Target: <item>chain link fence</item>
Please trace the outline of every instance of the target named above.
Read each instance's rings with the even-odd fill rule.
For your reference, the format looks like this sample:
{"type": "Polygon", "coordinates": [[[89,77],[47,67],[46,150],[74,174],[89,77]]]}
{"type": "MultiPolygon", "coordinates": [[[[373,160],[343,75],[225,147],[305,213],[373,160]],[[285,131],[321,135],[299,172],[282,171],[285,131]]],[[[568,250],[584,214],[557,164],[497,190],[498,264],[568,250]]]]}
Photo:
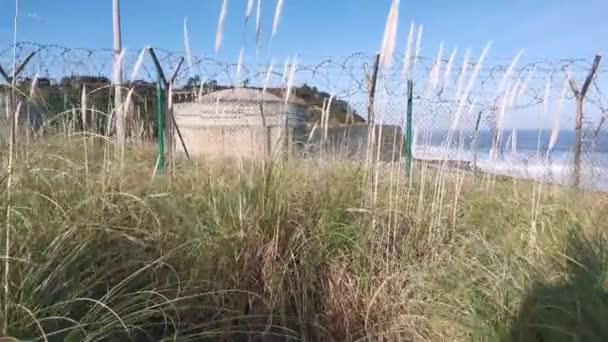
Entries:
{"type": "MultiPolygon", "coordinates": [[[[181,131],[186,148],[194,155],[261,157],[293,154],[305,158],[328,154],[354,159],[363,158],[369,146],[368,136],[381,137],[380,150],[384,161],[403,160],[408,95],[403,69],[404,56],[397,56],[391,68],[379,70],[377,80],[371,80],[376,56],[360,53],[342,57],[290,59],[284,63],[264,63],[254,58],[237,63],[226,63],[209,57],[187,56],[183,52],[154,49],[161,64],[167,71],[174,70],[183,58],[187,61],[176,75],[171,92],[177,126],[181,131]],[[377,85],[373,103],[370,107],[370,86],[374,81],[377,85]],[[368,129],[369,113],[374,113],[376,130],[368,129]],[[289,88],[291,74],[295,75],[294,87],[289,88]],[[287,102],[284,97],[288,91],[292,94],[287,102]]],[[[499,174],[571,184],[577,135],[574,130],[576,118],[576,90],[581,88],[592,69],[593,61],[580,59],[553,59],[519,60],[490,58],[480,61],[472,53],[417,57],[411,78],[413,82],[412,141],[413,156],[416,161],[458,161],[467,167],[499,174]]],[[[113,132],[112,50],[79,49],[23,42],[15,46],[17,65],[34,53],[17,78],[18,88],[27,105],[21,120],[42,128],[56,127],[73,132],[83,130],[111,136],[113,132]]],[[[580,169],[582,185],[608,191],[608,131],[604,124],[608,111],[608,98],[602,90],[607,83],[608,69],[601,64],[590,80],[584,103],[582,128],[580,169]]],[[[141,51],[125,51],[122,57],[124,95],[132,93],[128,101],[127,133],[131,140],[156,140],[156,69],[151,59],[141,51]]],[[[0,62],[10,79],[12,72],[13,46],[0,50],[0,62]]],[[[0,101],[3,118],[7,118],[8,87],[4,86],[0,101]]],[[[184,149],[178,142],[175,149],[184,149]]]]}

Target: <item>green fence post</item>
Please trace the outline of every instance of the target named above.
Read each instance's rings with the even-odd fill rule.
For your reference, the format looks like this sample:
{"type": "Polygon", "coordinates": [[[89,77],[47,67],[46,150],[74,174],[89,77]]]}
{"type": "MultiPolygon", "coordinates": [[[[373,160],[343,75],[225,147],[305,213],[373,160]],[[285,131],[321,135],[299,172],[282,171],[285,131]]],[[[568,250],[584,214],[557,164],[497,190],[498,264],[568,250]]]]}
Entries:
{"type": "Polygon", "coordinates": [[[407,166],[408,174],[411,175],[413,162],[412,143],[413,138],[412,127],[412,117],[413,95],[413,81],[408,79],[407,86],[408,95],[407,98],[407,117],[406,140],[406,154],[407,166]]]}
{"type": "Polygon", "coordinates": [[[159,77],[157,84],[157,127],[159,146],[159,151],[157,172],[163,174],[164,174],[165,170],[165,141],[164,137],[165,123],[165,92],[161,81],[159,77]]]}

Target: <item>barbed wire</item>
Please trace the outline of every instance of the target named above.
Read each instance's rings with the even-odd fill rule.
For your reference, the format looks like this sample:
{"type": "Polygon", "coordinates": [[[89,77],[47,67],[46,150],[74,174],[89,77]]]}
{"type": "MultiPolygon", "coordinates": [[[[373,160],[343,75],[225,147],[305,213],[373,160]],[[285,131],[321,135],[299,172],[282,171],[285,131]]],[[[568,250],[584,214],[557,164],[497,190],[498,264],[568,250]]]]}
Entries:
{"type": "MultiPolygon", "coordinates": [[[[518,80],[527,82],[510,110],[524,110],[540,106],[545,99],[546,85],[549,79],[549,102],[558,101],[566,78],[583,79],[590,69],[591,61],[578,58],[560,58],[534,59],[515,67],[505,80],[512,61],[503,57],[485,60],[474,85],[469,92],[468,103],[477,98],[476,106],[488,112],[496,108],[501,89],[506,81],[513,85],[518,80]]],[[[18,62],[34,51],[34,56],[21,75],[23,79],[44,78],[57,82],[66,77],[77,76],[105,77],[110,82],[112,73],[113,51],[108,49],[73,48],[57,45],[20,42],[14,47],[18,62]]],[[[368,78],[375,56],[364,53],[354,53],[348,56],[337,58],[324,57],[315,63],[297,64],[296,75],[298,84],[306,84],[353,103],[362,113],[369,91],[368,78]]],[[[464,65],[456,60],[450,65],[451,71],[448,76],[446,70],[450,62],[447,58],[439,58],[440,66],[435,66],[437,58],[422,56],[415,61],[416,67],[413,76],[415,87],[415,98],[426,106],[459,106],[458,79],[463,70],[470,75],[477,66],[476,61],[470,61],[464,65]]],[[[176,86],[183,86],[195,79],[204,82],[213,80],[219,84],[234,87],[245,83],[251,86],[264,87],[270,64],[247,61],[240,66],[234,62],[225,62],[209,56],[192,56],[191,61],[182,68],[176,78],[176,86]]],[[[397,106],[405,101],[405,90],[402,67],[405,56],[397,54],[392,68],[380,71],[378,84],[381,100],[397,106]]],[[[608,84],[608,67],[600,67],[594,80],[588,97],[589,103],[598,114],[598,119],[607,112],[608,99],[601,90],[601,83],[608,84]]],[[[183,52],[155,48],[156,53],[166,70],[172,70],[183,57],[187,58],[183,52]]],[[[286,78],[284,65],[276,63],[269,74],[268,87],[283,87],[286,78]]],[[[156,71],[151,59],[144,58],[137,80],[152,83],[156,81],[156,71]]],[[[130,75],[141,51],[127,51],[123,58],[123,68],[125,75],[130,75]]],[[[6,66],[12,65],[13,46],[0,50],[0,64],[6,66]]],[[[565,98],[570,101],[573,96],[568,91],[565,98]]]]}
{"type": "MultiPolygon", "coordinates": [[[[416,64],[410,76],[413,81],[415,107],[414,124],[417,132],[455,128],[469,132],[476,130],[487,131],[498,129],[508,132],[510,126],[549,127],[557,125],[563,130],[573,126],[574,96],[567,82],[571,79],[580,84],[587,76],[592,65],[592,59],[568,58],[547,58],[523,59],[515,65],[512,58],[490,57],[480,63],[474,57],[465,62],[462,54],[452,60],[444,57],[421,56],[409,62],[416,64]],[[472,73],[478,74],[469,85],[472,73]]],[[[252,87],[285,88],[290,64],[295,62],[296,84],[314,87],[318,91],[346,102],[354,112],[366,119],[369,99],[369,80],[376,55],[361,52],[339,57],[324,56],[303,61],[291,60],[273,63],[265,63],[254,57],[244,61],[241,65],[234,61],[223,61],[211,56],[188,56],[183,52],[153,47],[166,73],[171,72],[183,58],[186,62],[174,81],[176,89],[213,82],[226,87],[248,86],[252,87]]],[[[11,67],[14,49],[18,63],[31,54],[36,53],[20,75],[21,80],[45,79],[54,84],[61,84],[62,80],[77,76],[91,76],[108,85],[112,82],[113,60],[114,51],[110,49],[73,48],[57,45],[22,42],[0,50],[0,66],[11,67]]],[[[391,67],[380,70],[377,82],[377,92],[374,110],[382,124],[403,126],[407,102],[406,85],[403,69],[405,58],[404,54],[396,54],[391,67]]],[[[608,84],[608,66],[600,66],[587,93],[584,125],[586,160],[608,170],[608,159],[596,160],[593,152],[608,148],[606,135],[597,135],[608,116],[608,97],[603,90],[608,84]]],[[[148,55],[138,64],[141,50],[128,50],[123,55],[123,70],[126,82],[139,82],[152,88],[157,78],[155,65],[148,55]],[[134,80],[130,78],[136,63],[140,69],[134,80]]]]}

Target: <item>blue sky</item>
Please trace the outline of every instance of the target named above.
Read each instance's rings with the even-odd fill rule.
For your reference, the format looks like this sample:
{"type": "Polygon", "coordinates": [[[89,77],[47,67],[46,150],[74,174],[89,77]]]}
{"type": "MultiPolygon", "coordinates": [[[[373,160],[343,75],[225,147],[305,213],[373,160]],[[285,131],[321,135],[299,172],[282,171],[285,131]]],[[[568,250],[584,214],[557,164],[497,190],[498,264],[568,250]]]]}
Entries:
{"type": "MultiPolygon", "coordinates": [[[[423,51],[436,51],[440,40],[445,40],[446,47],[457,46],[481,49],[488,40],[494,41],[492,57],[509,57],[524,48],[528,57],[589,57],[599,51],[608,50],[608,23],[603,19],[608,11],[608,0],[470,0],[466,1],[444,0],[402,0],[401,9],[400,42],[403,47],[409,22],[414,19],[425,26],[423,51]]],[[[279,33],[272,45],[272,55],[281,57],[296,53],[302,56],[348,55],[354,52],[374,52],[379,48],[390,0],[285,0],[285,9],[279,33]]],[[[122,0],[124,46],[135,49],[148,45],[177,49],[183,48],[182,28],[184,17],[188,16],[193,49],[198,53],[212,53],[221,0],[122,0]]],[[[19,40],[92,48],[112,46],[111,23],[111,0],[20,0],[21,16],[19,40]]],[[[246,0],[229,0],[229,7],[223,54],[236,55],[241,46],[246,0]]],[[[15,0],[0,0],[0,44],[5,45],[12,40],[12,14],[15,0]]],[[[269,35],[276,0],[264,0],[265,38],[269,35]]],[[[249,40],[253,40],[254,28],[250,25],[249,40]]]]}
{"type": "MultiPolygon", "coordinates": [[[[409,23],[413,20],[424,25],[422,54],[434,58],[441,40],[448,51],[457,46],[461,52],[469,46],[477,55],[489,40],[493,41],[490,59],[512,58],[519,50],[525,50],[524,59],[548,58],[591,58],[595,53],[608,53],[608,23],[604,20],[608,10],[607,0],[401,0],[401,13],[397,50],[404,51],[409,23]]],[[[391,0],[285,0],[285,7],[278,34],[269,49],[268,44],[276,0],[263,0],[263,32],[265,46],[262,50],[278,60],[298,53],[303,64],[313,63],[327,56],[348,56],[355,52],[375,53],[379,49],[391,0]]],[[[222,0],[122,0],[123,44],[129,51],[135,51],[146,45],[175,50],[183,50],[183,19],[188,16],[191,45],[196,55],[212,55],[222,0]]],[[[112,0],[20,0],[20,12],[18,40],[75,47],[112,48],[112,0]]],[[[230,0],[223,47],[218,58],[235,61],[243,43],[243,28],[246,0],[230,0]]],[[[5,47],[12,42],[14,0],[0,0],[0,47],[5,47]]],[[[254,50],[255,26],[252,19],[246,34],[248,43],[247,54],[251,56],[254,50]]],[[[508,125],[527,127],[526,113],[510,117],[508,125]]],[[[543,126],[550,127],[550,120],[545,120],[543,126]]],[[[598,113],[591,113],[592,117],[599,118],[598,113]]],[[[568,116],[564,121],[573,122],[568,116]]]]}

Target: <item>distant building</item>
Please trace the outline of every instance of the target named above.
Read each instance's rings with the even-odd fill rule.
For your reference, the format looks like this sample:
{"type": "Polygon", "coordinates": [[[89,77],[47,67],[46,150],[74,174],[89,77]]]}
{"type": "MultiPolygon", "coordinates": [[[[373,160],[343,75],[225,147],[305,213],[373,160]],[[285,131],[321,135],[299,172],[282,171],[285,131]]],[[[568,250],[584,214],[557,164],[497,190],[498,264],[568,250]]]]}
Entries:
{"type": "Polygon", "coordinates": [[[107,86],[111,84],[110,80],[106,77],[100,76],[83,76],[73,75],[75,76],[65,77],[61,79],[61,85],[65,87],[70,87],[74,89],[80,89],[81,86],[86,84],[90,88],[98,88],[107,86]]]}
{"type": "MultiPolygon", "coordinates": [[[[48,88],[52,86],[52,81],[48,78],[37,78],[35,81],[35,85],[37,89],[44,88],[48,88]]],[[[29,89],[34,81],[33,79],[29,78],[24,78],[19,81],[19,85],[23,86],[29,89]]]]}
{"type": "MultiPolygon", "coordinates": [[[[213,157],[232,157],[261,158],[269,156],[278,156],[290,152],[293,147],[294,132],[307,124],[309,113],[305,102],[295,99],[286,103],[281,97],[256,89],[238,88],[221,90],[204,95],[199,101],[178,103],[174,105],[175,118],[189,152],[193,155],[213,157]]],[[[182,150],[181,144],[177,141],[176,146],[178,151],[182,150]]]]}

